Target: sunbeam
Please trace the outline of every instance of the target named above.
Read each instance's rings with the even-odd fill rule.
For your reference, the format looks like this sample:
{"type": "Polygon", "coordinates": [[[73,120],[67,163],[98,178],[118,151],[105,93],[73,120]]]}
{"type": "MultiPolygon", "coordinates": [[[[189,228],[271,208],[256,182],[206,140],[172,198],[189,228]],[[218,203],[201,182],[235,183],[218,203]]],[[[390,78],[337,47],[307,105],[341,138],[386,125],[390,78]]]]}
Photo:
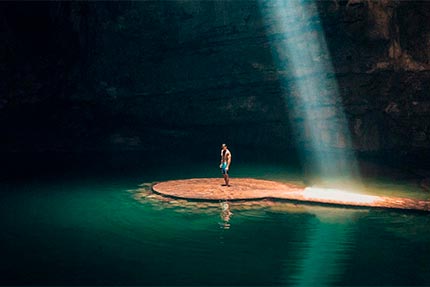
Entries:
{"type": "Polygon", "coordinates": [[[284,96],[292,126],[295,130],[295,140],[300,151],[306,167],[313,178],[313,183],[328,185],[332,187],[339,184],[339,178],[343,182],[357,181],[359,177],[356,161],[350,151],[351,143],[347,120],[345,116],[329,52],[315,2],[302,0],[290,1],[277,0],[275,1],[261,1],[260,6],[265,21],[268,37],[272,46],[273,56],[280,82],[285,89],[284,96]]]}

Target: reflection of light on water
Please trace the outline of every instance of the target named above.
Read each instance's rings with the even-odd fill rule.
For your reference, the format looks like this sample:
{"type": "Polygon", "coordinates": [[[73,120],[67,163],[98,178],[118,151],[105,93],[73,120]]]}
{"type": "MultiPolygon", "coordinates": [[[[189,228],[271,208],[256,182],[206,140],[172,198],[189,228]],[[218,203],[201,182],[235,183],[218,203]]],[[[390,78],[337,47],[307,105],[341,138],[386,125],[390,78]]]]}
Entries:
{"type": "Polygon", "coordinates": [[[352,240],[355,228],[351,223],[336,223],[332,224],[328,223],[314,222],[314,227],[311,231],[307,239],[302,258],[299,262],[299,271],[290,277],[293,281],[295,286],[330,286],[340,278],[344,271],[344,261],[348,258],[352,248],[351,240],[352,240]]]}
{"type": "Polygon", "coordinates": [[[315,199],[330,200],[334,200],[342,202],[346,202],[365,203],[370,204],[375,202],[381,199],[377,196],[366,195],[354,193],[349,192],[337,189],[330,188],[308,187],[303,191],[303,196],[307,199],[315,199]]]}
{"type": "MultiPolygon", "coordinates": [[[[344,274],[345,262],[349,257],[351,252],[354,248],[354,241],[356,229],[355,223],[358,218],[364,211],[345,209],[340,208],[336,209],[324,207],[313,207],[305,206],[308,213],[316,216],[308,222],[308,235],[301,246],[303,250],[302,255],[298,262],[298,269],[296,273],[286,272],[286,280],[292,280],[294,286],[331,286],[341,278],[344,274]]],[[[325,189],[321,192],[327,192],[325,189]]]]}

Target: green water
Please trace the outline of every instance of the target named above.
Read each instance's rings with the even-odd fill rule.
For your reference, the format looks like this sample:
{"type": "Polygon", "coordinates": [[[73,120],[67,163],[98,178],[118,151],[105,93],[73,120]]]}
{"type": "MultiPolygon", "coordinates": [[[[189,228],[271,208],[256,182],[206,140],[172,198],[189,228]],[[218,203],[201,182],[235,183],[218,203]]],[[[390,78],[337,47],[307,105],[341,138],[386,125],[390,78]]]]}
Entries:
{"type": "MultiPolygon", "coordinates": [[[[169,179],[219,176],[216,165],[197,163],[168,165],[164,164],[144,166],[131,172],[125,170],[108,173],[97,171],[78,172],[2,183],[0,195],[0,252],[1,256],[0,275],[1,285],[284,285],[320,286],[325,285],[391,285],[430,285],[430,218],[428,214],[372,209],[354,209],[300,205],[278,202],[198,203],[167,199],[151,194],[145,183],[169,179]]],[[[300,172],[296,169],[278,164],[247,164],[232,166],[232,183],[235,177],[251,177],[300,182],[300,172]]],[[[375,193],[384,192],[422,197],[428,196],[417,189],[415,182],[385,180],[374,179],[369,183],[367,192],[375,193]]]]}

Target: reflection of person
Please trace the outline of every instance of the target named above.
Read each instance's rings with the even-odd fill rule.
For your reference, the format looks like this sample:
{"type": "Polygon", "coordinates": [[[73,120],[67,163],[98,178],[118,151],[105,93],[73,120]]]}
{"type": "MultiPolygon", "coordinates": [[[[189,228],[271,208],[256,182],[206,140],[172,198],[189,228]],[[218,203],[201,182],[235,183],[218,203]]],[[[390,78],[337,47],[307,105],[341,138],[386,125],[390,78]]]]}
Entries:
{"type": "Polygon", "coordinates": [[[230,166],[231,160],[231,154],[229,150],[228,151],[227,146],[226,144],[222,144],[221,151],[221,161],[220,166],[224,179],[225,182],[225,186],[230,186],[229,183],[229,178],[228,171],[230,166]]]}
{"type": "Polygon", "coordinates": [[[221,211],[220,216],[223,221],[223,223],[221,223],[221,227],[224,229],[229,229],[230,227],[230,222],[229,224],[230,219],[233,214],[230,210],[230,207],[228,202],[220,202],[221,211]]]}

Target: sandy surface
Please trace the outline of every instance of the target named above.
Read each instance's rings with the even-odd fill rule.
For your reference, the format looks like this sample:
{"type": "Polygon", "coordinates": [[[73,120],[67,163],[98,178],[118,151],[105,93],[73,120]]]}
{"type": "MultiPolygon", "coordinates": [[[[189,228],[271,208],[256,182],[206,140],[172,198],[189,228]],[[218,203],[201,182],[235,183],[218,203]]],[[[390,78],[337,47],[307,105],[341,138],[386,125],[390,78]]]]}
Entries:
{"type": "Polygon", "coordinates": [[[368,195],[355,193],[333,189],[307,188],[298,185],[273,181],[249,178],[237,178],[231,179],[230,186],[223,186],[223,178],[194,178],[196,179],[176,180],[168,181],[157,183],[152,186],[153,191],[162,195],[177,198],[196,200],[214,201],[221,200],[246,200],[275,199],[337,205],[390,208],[414,210],[430,211],[430,201],[368,195]]]}

